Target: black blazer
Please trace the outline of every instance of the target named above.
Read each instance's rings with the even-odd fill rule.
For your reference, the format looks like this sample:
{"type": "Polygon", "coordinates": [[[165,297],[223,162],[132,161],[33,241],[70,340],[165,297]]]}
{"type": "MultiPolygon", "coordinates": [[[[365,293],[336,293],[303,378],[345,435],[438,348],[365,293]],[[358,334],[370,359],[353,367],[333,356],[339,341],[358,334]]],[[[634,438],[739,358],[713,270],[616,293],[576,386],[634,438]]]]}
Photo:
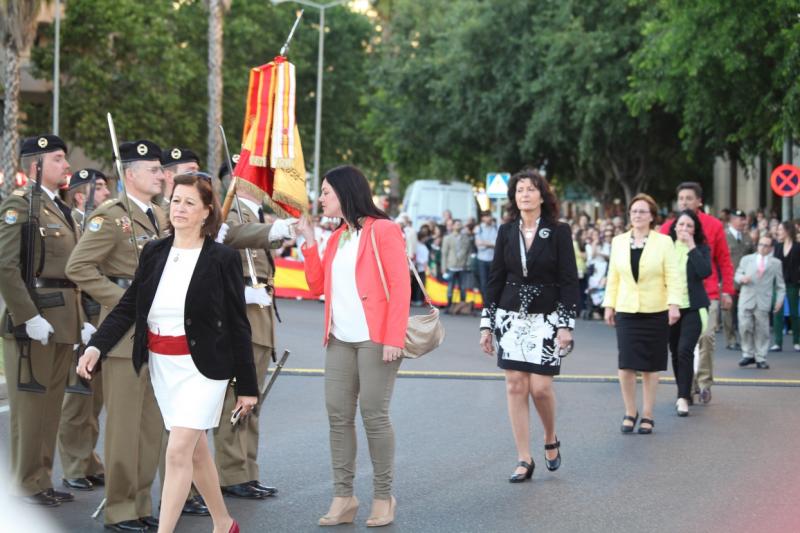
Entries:
{"type": "Polygon", "coordinates": [[[573,327],[576,314],[579,292],[577,268],[570,227],[563,223],[541,220],[532,244],[526,255],[528,277],[523,276],[520,248],[519,218],[499,226],[486,294],[486,305],[490,310],[494,307],[510,311],[520,311],[520,284],[534,285],[539,293],[528,306],[528,313],[550,313],[557,310],[559,314],[558,327],[573,327]]]}
{"type": "Polygon", "coordinates": [[[794,242],[791,247],[788,256],[784,256],[783,243],[777,240],[774,244],[774,256],[782,261],[784,281],[787,283],[791,283],[795,284],[800,283],[800,243],[794,242]]]}
{"type": "Polygon", "coordinates": [[[686,268],[687,281],[689,300],[689,309],[695,309],[706,308],[710,306],[710,301],[704,286],[704,279],[711,275],[712,271],[710,247],[706,244],[702,244],[689,251],[686,268]]]}
{"type": "MultiPolygon", "coordinates": [[[[258,396],[258,389],[251,342],[251,330],[246,314],[241,258],[239,252],[206,237],[187,290],[184,325],[192,359],[200,372],[208,378],[218,380],[236,378],[236,394],[242,396],[258,396]]],[[[147,318],[167,260],[174,238],[169,237],[147,243],[142,251],[133,282],[90,340],[89,345],[99,349],[103,358],[135,322],[132,361],[137,374],[148,358],[147,318]]]]}

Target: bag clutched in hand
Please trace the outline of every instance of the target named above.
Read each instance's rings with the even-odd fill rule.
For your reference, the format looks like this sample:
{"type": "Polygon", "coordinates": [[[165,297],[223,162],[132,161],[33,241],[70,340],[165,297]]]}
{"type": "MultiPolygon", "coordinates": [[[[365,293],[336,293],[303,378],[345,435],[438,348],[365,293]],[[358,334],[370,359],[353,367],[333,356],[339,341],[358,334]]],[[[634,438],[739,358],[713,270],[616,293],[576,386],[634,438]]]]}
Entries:
{"type": "MultiPolygon", "coordinates": [[[[409,267],[415,278],[424,296],[425,301],[429,307],[430,313],[423,315],[409,316],[403,351],[403,358],[418,358],[428,353],[441,345],[445,337],[445,332],[439,316],[439,310],[433,306],[426,290],[414,266],[409,259],[409,267]]],[[[382,265],[376,244],[374,231],[372,227],[371,236],[372,245],[386,298],[389,302],[389,293],[382,265]]]]}

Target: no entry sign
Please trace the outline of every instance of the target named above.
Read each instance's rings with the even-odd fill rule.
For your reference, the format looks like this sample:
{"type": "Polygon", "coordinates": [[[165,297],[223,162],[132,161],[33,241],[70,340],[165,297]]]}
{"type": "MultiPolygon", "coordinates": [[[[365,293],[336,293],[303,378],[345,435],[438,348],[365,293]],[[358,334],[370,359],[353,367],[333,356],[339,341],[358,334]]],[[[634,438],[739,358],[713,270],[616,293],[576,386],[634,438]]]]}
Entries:
{"type": "Polygon", "coordinates": [[[800,192],[800,168],[794,166],[789,164],[783,164],[774,169],[771,175],[771,189],[778,195],[784,197],[791,197],[800,192]]]}

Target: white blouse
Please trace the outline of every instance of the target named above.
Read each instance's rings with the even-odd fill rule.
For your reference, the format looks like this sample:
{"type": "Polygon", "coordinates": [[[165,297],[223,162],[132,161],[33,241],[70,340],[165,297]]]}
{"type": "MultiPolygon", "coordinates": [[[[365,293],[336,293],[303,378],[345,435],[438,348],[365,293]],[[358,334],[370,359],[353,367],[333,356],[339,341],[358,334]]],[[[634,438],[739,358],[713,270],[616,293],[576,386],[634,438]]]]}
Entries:
{"type": "Polygon", "coordinates": [[[184,321],[186,296],[191,278],[202,248],[186,249],[172,247],[158,285],[148,316],[148,328],[154,333],[164,336],[185,336],[184,321]]]}
{"type": "Polygon", "coordinates": [[[360,240],[364,231],[350,232],[350,239],[345,239],[345,233],[339,236],[339,249],[336,250],[332,264],[331,303],[331,314],[332,318],[331,333],[338,339],[345,342],[364,342],[370,339],[363,305],[360,299],[356,283],[356,264],[360,240]]]}

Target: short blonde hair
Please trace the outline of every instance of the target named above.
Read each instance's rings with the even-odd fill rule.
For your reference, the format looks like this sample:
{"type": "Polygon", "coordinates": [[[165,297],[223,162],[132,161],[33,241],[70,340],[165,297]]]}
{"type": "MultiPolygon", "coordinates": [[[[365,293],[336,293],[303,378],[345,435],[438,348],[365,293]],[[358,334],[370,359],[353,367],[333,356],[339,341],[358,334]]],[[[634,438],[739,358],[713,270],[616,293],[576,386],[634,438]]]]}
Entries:
{"type": "Polygon", "coordinates": [[[657,212],[658,209],[655,200],[649,195],[645,193],[637,193],[631,200],[628,206],[628,213],[632,208],[633,204],[639,201],[644,201],[648,206],[652,219],[650,223],[651,229],[654,228],[656,222],[657,212]]]}

